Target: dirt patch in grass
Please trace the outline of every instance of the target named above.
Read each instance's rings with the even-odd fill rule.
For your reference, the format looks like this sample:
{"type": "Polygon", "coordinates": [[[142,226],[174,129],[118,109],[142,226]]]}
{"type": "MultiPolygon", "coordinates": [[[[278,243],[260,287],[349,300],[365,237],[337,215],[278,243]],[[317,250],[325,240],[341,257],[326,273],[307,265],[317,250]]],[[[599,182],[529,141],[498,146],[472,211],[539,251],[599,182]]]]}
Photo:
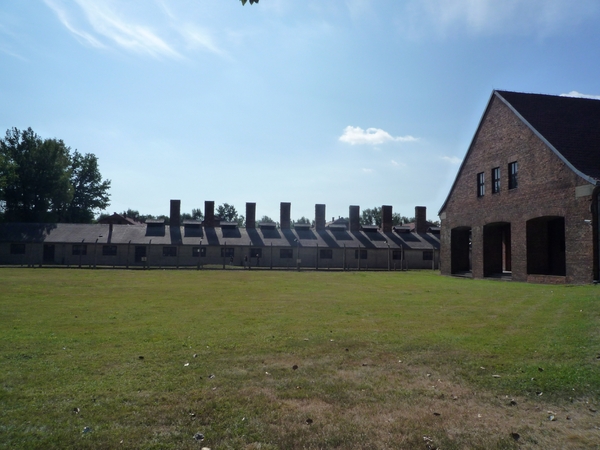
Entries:
{"type": "MultiPolygon", "coordinates": [[[[270,410],[267,421],[264,417],[245,418],[258,436],[269,437],[268,441],[251,443],[244,448],[284,448],[288,449],[357,448],[385,449],[394,448],[419,449],[541,449],[583,449],[598,448],[600,429],[595,405],[584,399],[575,399],[571,402],[558,404],[546,401],[543,396],[529,397],[493,394],[472,389],[427,367],[399,363],[394,364],[362,363],[350,368],[329,373],[327,380],[311,380],[310,372],[323,373],[317,360],[284,374],[278,379],[266,374],[265,380],[243,388],[240,392],[240,396],[261,398],[264,406],[270,410]]],[[[293,367],[289,360],[267,365],[268,371],[284,367],[293,367]]],[[[332,361],[328,360],[323,364],[330,365],[332,361]]]]}

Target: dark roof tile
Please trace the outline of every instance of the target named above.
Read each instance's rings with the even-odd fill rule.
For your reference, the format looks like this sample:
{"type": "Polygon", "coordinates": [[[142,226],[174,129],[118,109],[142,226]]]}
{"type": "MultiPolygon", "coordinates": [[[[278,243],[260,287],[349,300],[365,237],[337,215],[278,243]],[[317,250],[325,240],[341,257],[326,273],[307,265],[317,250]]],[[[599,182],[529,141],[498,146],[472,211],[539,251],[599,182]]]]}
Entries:
{"type": "Polygon", "coordinates": [[[496,91],[504,100],[545,139],[578,171],[596,180],[600,180],[600,101],[592,99],[549,95],[496,91]]]}

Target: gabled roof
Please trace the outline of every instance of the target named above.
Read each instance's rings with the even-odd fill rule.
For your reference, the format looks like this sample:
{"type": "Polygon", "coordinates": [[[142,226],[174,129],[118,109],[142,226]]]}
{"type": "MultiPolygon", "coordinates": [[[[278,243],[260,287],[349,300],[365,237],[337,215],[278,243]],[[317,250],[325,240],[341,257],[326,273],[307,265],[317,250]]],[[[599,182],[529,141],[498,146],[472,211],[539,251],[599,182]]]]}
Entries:
{"type": "Polygon", "coordinates": [[[592,99],[538,94],[527,94],[504,91],[496,91],[496,95],[501,99],[560,157],[578,174],[592,183],[597,184],[600,179],[600,101],[592,99]]]}
{"type": "Polygon", "coordinates": [[[472,141],[447,198],[440,209],[439,214],[443,211],[447,203],[484,121],[488,111],[494,98],[498,98],[572,170],[591,184],[600,185],[600,100],[584,98],[494,90],[472,141]]]}

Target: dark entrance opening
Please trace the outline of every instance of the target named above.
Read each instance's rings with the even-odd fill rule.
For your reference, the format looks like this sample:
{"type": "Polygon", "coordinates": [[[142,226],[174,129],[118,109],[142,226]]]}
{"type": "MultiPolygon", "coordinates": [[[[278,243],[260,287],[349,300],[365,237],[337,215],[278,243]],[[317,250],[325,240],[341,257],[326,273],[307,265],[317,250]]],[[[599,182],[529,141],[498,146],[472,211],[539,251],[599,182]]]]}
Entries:
{"type": "Polygon", "coordinates": [[[594,235],[594,281],[599,283],[600,279],[600,190],[597,186],[594,193],[595,200],[593,201],[592,208],[593,213],[594,235]]]}
{"type": "Polygon", "coordinates": [[[504,222],[499,222],[490,224],[484,226],[483,233],[483,265],[484,277],[491,277],[506,276],[512,274],[511,255],[511,228],[510,223],[504,222]]]}
{"type": "Polygon", "coordinates": [[[594,191],[592,198],[592,221],[594,240],[594,283],[600,282],[600,187],[597,187],[594,191]]]}
{"type": "Polygon", "coordinates": [[[565,240],[565,224],[564,217],[540,217],[527,221],[526,227],[527,241],[527,274],[535,274],[566,276],[565,240]]]}
{"type": "Polygon", "coordinates": [[[451,274],[459,274],[468,273],[472,271],[471,260],[471,227],[458,227],[451,230],[451,274]]]}
{"type": "Polygon", "coordinates": [[[142,262],[146,262],[146,246],[136,246],[135,249],[135,262],[138,263],[142,262]]]}
{"type": "Polygon", "coordinates": [[[48,263],[53,263],[55,260],[55,246],[51,244],[44,244],[43,249],[43,262],[48,263]]]}

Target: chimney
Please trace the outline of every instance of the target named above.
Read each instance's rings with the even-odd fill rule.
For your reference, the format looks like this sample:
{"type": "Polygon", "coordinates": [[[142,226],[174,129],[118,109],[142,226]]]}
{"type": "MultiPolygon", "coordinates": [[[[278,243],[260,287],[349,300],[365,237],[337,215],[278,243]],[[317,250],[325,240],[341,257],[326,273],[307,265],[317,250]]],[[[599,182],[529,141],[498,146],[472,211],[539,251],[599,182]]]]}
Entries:
{"type": "Polygon", "coordinates": [[[382,208],[382,231],[385,232],[392,232],[392,206],[387,205],[383,205],[382,208]]]}
{"type": "Polygon", "coordinates": [[[180,210],[181,200],[170,200],[170,226],[173,227],[178,227],[181,225],[180,214],[180,210]]]}
{"type": "Polygon", "coordinates": [[[210,227],[214,228],[215,226],[214,205],[214,201],[205,201],[205,215],[204,224],[206,227],[210,227]]]}
{"type": "Polygon", "coordinates": [[[350,231],[359,231],[360,229],[360,207],[358,206],[350,206],[349,209],[350,231]]]}
{"type": "Polygon", "coordinates": [[[324,204],[316,204],[315,207],[315,226],[317,231],[324,230],[325,228],[325,223],[326,205],[324,204]]]}
{"type": "Polygon", "coordinates": [[[291,203],[287,202],[281,202],[280,205],[280,228],[283,229],[290,229],[291,227],[290,219],[291,211],[291,203]]]}
{"type": "Polygon", "coordinates": [[[252,229],[256,228],[256,203],[251,203],[247,202],[246,205],[246,228],[248,229],[252,229]]]}
{"type": "Polygon", "coordinates": [[[418,233],[427,233],[426,211],[426,207],[422,206],[415,206],[415,231],[418,233]]]}

